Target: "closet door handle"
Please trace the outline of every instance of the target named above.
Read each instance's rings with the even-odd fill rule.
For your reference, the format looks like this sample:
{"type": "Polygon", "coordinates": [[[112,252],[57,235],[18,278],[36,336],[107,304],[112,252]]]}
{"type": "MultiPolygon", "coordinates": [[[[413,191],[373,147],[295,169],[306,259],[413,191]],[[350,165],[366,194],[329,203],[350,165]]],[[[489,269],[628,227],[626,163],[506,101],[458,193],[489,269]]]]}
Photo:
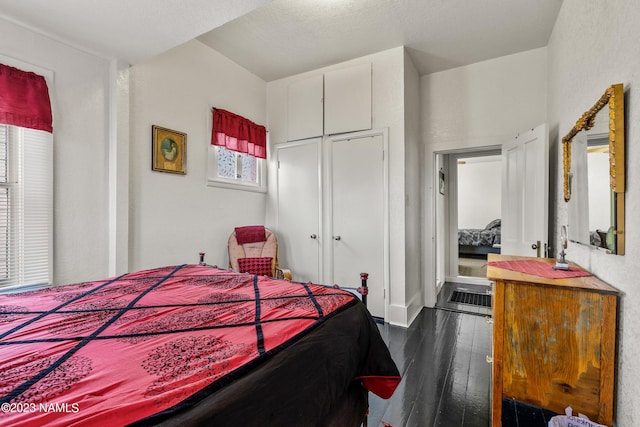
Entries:
{"type": "Polygon", "coordinates": [[[310,237],[312,239],[317,239],[317,235],[315,234],[311,234],[310,237]]]}
{"type": "Polygon", "coordinates": [[[332,238],[337,241],[340,241],[341,240],[341,236],[339,235],[335,236],[332,238]]]}

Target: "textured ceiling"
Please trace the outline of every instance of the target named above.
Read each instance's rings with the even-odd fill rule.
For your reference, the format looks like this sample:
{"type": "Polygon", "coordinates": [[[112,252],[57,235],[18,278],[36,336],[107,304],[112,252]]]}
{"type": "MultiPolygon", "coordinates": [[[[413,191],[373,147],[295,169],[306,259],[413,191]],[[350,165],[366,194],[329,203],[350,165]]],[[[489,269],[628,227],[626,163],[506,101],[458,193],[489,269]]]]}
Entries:
{"type": "Polygon", "coordinates": [[[269,0],[128,0],[0,0],[0,16],[53,37],[69,44],[109,57],[117,58],[132,64],[151,57],[192,39],[197,36],[248,12],[258,6],[268,3],[269,0]]]}
{"type": "Polygon", "coordinates": [[[265,80],[269,81],[395,47],[405,45],[421,75],[535,48],[546,46],[563,0],[214,0],[0,0],[0,16],[44,33],[75,46],[134,64],[195,38],[208,45],[265,80]]]}
{"type": "Polygon", "coordinates": [[[267,81],[273,80],[394,47],[405,45],[421,74],[426,74],[531,49],[546,46],[561,5],[561,0],[275,0],[198,38],[202,42],[210,46],[267,81]]]}

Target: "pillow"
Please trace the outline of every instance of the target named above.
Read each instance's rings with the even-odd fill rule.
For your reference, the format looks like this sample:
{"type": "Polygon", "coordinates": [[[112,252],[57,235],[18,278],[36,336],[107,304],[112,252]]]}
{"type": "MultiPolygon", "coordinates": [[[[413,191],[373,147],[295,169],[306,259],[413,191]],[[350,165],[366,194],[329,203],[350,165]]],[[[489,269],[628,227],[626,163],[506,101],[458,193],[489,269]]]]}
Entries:
{"type": "Polygon", "coordinates": [[[248,273],[263,276],[272,276],[272,257],[255,257],[251,258],[238,258],[239,270],[242,273],[248,273]]]}
{"type": "Polygon", "coordinates": [[[500,227],[501,225],[501,219],[496,219],[492,221],[485,227],[485,230],[489,230],[500,227]]]}

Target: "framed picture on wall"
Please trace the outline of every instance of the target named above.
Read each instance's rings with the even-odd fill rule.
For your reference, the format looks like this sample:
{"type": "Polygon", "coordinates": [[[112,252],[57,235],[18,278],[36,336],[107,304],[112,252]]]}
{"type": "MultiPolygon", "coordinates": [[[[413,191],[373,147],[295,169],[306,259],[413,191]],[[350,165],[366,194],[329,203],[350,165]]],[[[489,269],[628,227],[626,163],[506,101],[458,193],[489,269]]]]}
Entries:
{"type": "Polygon", "coordinates": [[[445,175],[442,169],[439,172],[439,193],[443,195],[445,194],[445,175]]]}
{"type": "Polygon", "coordinates": [[[186,133],[180,132],[154,125],[152,125],[152,170],[155,171],[179,174],[186,174],[186,151],[187,137],[186,133]]]}

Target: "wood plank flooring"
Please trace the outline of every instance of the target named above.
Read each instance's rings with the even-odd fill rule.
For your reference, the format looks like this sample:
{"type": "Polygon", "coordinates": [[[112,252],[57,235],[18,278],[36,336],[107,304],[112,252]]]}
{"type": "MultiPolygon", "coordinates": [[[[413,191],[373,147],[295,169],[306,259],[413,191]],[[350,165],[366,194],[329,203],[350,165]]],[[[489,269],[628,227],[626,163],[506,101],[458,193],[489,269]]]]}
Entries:
{"type": "MultiPolygon", "coordinates": [[[[491,354],[491,325],[487,323],[485,316],[458,312],[450,310],[424,308],[409,328],[380,324],[380,331],[387,344],[403,378],[390,400],[383,400],[370,393],[370,406],[368,427],[384,426],[386,422],[394,427],[429,427],[434,426],[459,427],[486,427],[490,425],[490,404],[491,366],[486,360],[486,356],[491,354]]],[[[518,407],[514,401],[505,401],[503,427],[546,426],[550,415],[532,407],[518,407]]]]}
{"type": "Polygon", "coordinates": [[[476,426],[488,427],[490,420],[490,407],[489,403],[491,366],[486,362],[486,355],[491,354],[491,328],[484,317],[444,310],[425,308],[409,328],[396,327],[386,324],[378,326],[403,377],[402,381],[392,397],[386,401],[371,394],[370,403],[369,426],[380,426],[383,421],[396,427],[407,426],[476,426]]]}

